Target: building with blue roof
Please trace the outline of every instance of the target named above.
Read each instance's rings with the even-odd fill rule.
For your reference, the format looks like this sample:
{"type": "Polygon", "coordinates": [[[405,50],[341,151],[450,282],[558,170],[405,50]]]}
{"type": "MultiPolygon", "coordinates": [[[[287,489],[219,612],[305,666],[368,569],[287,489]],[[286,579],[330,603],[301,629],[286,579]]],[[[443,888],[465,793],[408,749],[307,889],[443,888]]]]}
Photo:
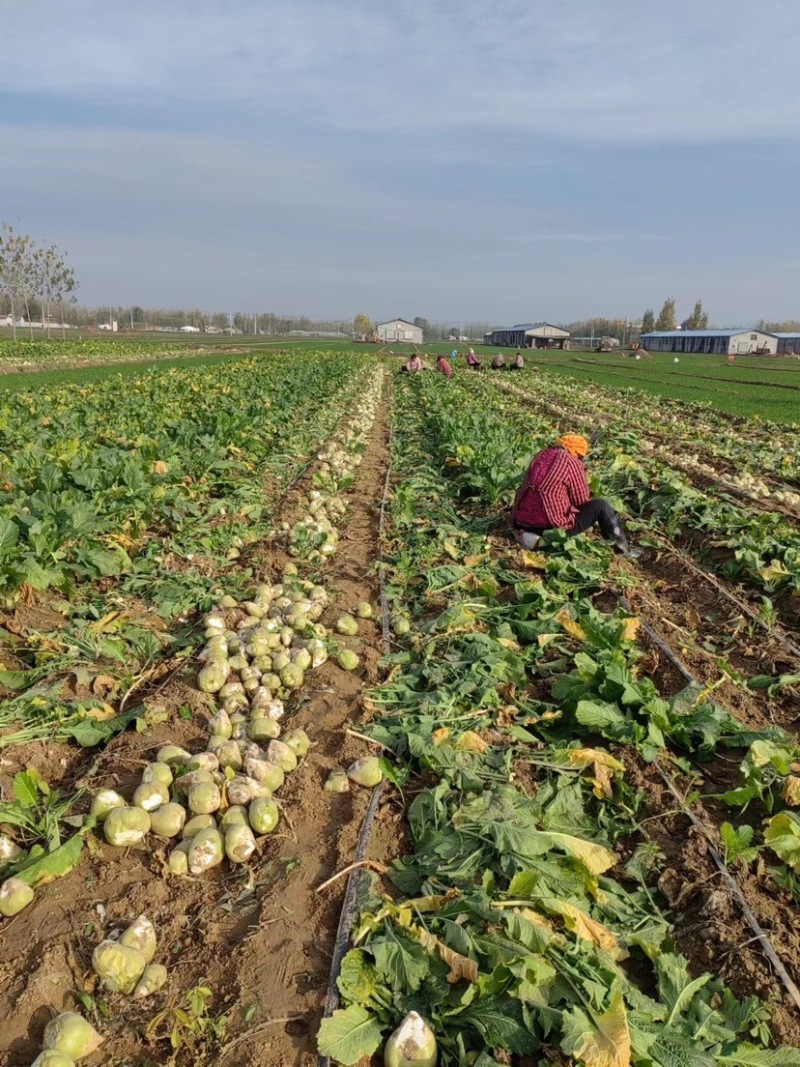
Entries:
{"type": "Polygon", "coordinates": [[[642,335],[640,341],[641,347],[652,352],[735,355],[742,354],[776,354],[778,346],[778,336],[755,329],[704,329],[695,330],[653,331],[642,335]]]}
{"type": "Polygon", "coordinates": [[[800,332],[776,332],[772,335],[777,338],[777,354],[781,355],[788,354],[793,355],[800,354],[800,332]]]}
{"type": "Polygon", "coordinates": [[[512,327],[495,329],[484,335],[484,344],[501,347],[526,348],[544,348],[563,349],[570,336],[570,332],[546,322],[536,322],[537,323],[518,324],[512,327]]]}

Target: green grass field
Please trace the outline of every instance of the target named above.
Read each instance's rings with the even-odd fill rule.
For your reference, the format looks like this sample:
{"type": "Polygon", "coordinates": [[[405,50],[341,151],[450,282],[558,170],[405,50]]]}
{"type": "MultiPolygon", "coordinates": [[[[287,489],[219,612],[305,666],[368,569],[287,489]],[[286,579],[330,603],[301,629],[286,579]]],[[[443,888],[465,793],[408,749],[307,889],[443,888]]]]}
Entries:
{"type": "MultiPolygon", "coordinates": [[[[586,351],[526,351],[526,368],[620,388],[634,388],[644,393],[696,403],[706,403],[725,413],[788,424],[800,423],[800,360],[781,358],[740,357],[731,365],[724,356],[681,355],[677,364],[671,354],[650,354],[637,361],[628,352],[598,353],[586,351]]],[[[132,374],[164,352],[159,364],[183,365],[187,358],[197,359],[199,365],[232,357],[228,352],[325,351],[383,354],[411,352],[411,346],[355,344],[348,339],[198,335],[116,335],[112,337],[93,337],[85,347],[75,338],[15,346],[4,343],[5,362],[17,364],[27,360],[69,364],[69,360],[107,362],[108,366],[13,373],[0,377],[0,389],[43,387],[57,383],[93,381],[113,373],[132,374]]],[[[469,345],[435,341],[421,347],[431,356],[457,348],[463,357],[469,345]]],[[[485,365],[498,350],[474,344],[485,365]]]]}

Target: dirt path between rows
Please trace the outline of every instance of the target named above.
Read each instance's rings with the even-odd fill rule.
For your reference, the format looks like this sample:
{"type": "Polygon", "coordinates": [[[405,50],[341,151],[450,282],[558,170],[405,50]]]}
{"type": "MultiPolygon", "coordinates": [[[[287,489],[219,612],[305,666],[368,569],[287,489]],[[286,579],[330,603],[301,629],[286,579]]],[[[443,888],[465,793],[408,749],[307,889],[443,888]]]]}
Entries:
{"type": "MultiPolygon", "coordinates": [[[[277,796],[287,815],[276,832],[265,839],[258,863],[246,869],[225,863],[203,878],[174,877],[165,870],[166,848],[150,837],[145,848],[114,849],[95,836],[72,873],[42,888],[29,908],[0,926],[0,1065],[24,1067],[37,1056],[45,1023],[61,1010],[83,1010],[106,1039],[98,1056],[106,1063],[170,1064],[169,1031],[189,989],[201,984],[212,991],[204,1022],[182,1032],[177,1063],[213,1062],[220,1067],[309,1067],[316,1062],[315,1037],[323,1006],[345,878],[318,894],[316,886],[350,863],[371,792],[354,786],[349,794],[326,793],[322,786],[330,770],[374,751],[363,741],[345,734],[349,722],[360,717],[362,693],[378,680],[378,662],[382,653],[380,618],[360,624],[358,638],[347,641],[360,655],[363,668],[349,675],[331,660],[310,674],[296,704],[288,705],[284,726],[305,728],[314,746],[277,796]],[[97,990],[90,963],[92,951],[103,937],[143,912],[154,922],[160,943],[155,961],[166,964],[169,976],[165,991],[141,1002],[97,990]],[[228,1022],[215,1037],[210,1026],[224,1015],[228,1022]]],[[[72,787],[78,775],[90,793],[108,786],[130,797],[144,765],[165,742],[178,743],[194,751],[204,748],[212,702],[197,690],[192,669],[171,681],[158,698],[166,720],[144,734],[121,734],[87,766],[87,754],[67,745],[40,745],[28,756],[52,778],[72,787]]],[[[330,627],[338,615],[367,599],[379,609],[377,561],[379,511],[388,460],[389,398],[384,396],[349,497],[338,548],[322,577],[331,599],[322,621],[330,627]]],[[[402,813],[387,799],[375,819],[370,856],[385,860],[395,855],[402,813]]],[[[277,581],[287,557],[278,543],[262,543],[246,556],[256,581],[277,581]]],[[[281,513],[291,517],[308,485],[307,475],[289,496],[281,513]]],[[[19,752],[4,751],[3,777],[19,768],[19,752]]]]}

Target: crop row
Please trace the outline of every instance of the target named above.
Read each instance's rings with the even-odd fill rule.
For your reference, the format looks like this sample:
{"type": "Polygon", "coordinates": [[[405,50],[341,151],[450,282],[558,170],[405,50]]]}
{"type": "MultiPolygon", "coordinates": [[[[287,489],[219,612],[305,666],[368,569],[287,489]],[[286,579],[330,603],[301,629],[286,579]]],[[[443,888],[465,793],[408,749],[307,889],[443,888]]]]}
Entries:
{"type": "Polygon", "coordinates": [[[346,1006],[322,1025],[321,1049],[345,1065],[377,1050],[385,1034],[409,1011],[425,1016],[438,1039],[442,1064],[494,1066],[514,1054],[531,1056],[536,1064],[558,1062],[558,1052],[590,1067],[800,1064],[797,1049],[766,1050],[768,1010],[755,996],[738,1000],[712,975],[693,973],[676,948],[656,884],[664,860],[639,829],[641,796],[628,780],[627,762],[675,751],[694,756],[723,746],[780,745],[780,735],[752,736],[701,693],[681,702],[664,700],[641,671],[636,620],[623,614],[601,615],[586,598],[602,580],[609,556],[604,545],[554,542],[548,555],[509,554],[492,534],[499,506],[519,472],[519,457],[551,432],[529,415],[527,431],[498,419],[490,401],[476,402],[476,387],[420,378],[398,386],[397,438],[390,590],[398,632],[410,631],[393,657],[390,679],[373,694],[373,736],[392,751],[416,794],[408,810],[411,849],[388,873],[395,891],[387,895],[376,880],[354,933],[355,947],[345,959],[339,985],[346,1006]],[[596,744],[599,736],[621,744],[613,754],[596,744]]]}

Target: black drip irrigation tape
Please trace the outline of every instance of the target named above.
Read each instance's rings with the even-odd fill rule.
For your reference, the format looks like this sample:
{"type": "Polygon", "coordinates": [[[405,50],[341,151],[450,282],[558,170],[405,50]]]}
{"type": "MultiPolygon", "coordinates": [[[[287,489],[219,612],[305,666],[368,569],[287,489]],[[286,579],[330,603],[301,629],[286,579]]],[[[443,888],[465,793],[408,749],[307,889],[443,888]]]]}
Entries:
{"type": "MultiPolygon", "coordinates": [[[[770,941],[746,900],[737,882],[730,873],[718,852],[708,829],[694,814],[686,804],[670,775],[664,769],[657,759],[653,764],[667,787],[680,804],[681,810],[704,837],[708,853],[740,908],[745,919],[763,950],[773,969],[797,1008],[800,1012],[800,991],[775,951],[770,941]]],[[[679,658],[645,621],[640,619],[640,624],[648,636],[669,659],[689,683],[701,688],[700,684],[691,674],[679,658]]],[[[619,602],[625,610],[632,611],[631,606],[625,598],[620,597],[619,602]]]]}
{"type": "MultiPolygon", "coordinates": [[[[330,972],[323,1018],[329,1018],[338,1007],[340,1001],[338,983],[342,961],[347,951],[353,922],[357,895],[365,871],[359,867],[349,875],[339,919],[330,972]]],[[[385,585],[383,548],[385,523],[385,511],[392,472],[392,457],[393,429],[390,417],[387,443],[388,457],[386,477],[380,506],[378,550],[383,642],[385,652],[389,652],[390,638],[388,603],[385,585]]],[[[358,839],[354,859],[354,863],[363,863],[366,857],[379,801],[385,786],[385,779],[374,788],[358,839]]],[[[319,1056],[318,1067],[330,1067],[331,1062],[329,1056],[319,1056]]]]}

